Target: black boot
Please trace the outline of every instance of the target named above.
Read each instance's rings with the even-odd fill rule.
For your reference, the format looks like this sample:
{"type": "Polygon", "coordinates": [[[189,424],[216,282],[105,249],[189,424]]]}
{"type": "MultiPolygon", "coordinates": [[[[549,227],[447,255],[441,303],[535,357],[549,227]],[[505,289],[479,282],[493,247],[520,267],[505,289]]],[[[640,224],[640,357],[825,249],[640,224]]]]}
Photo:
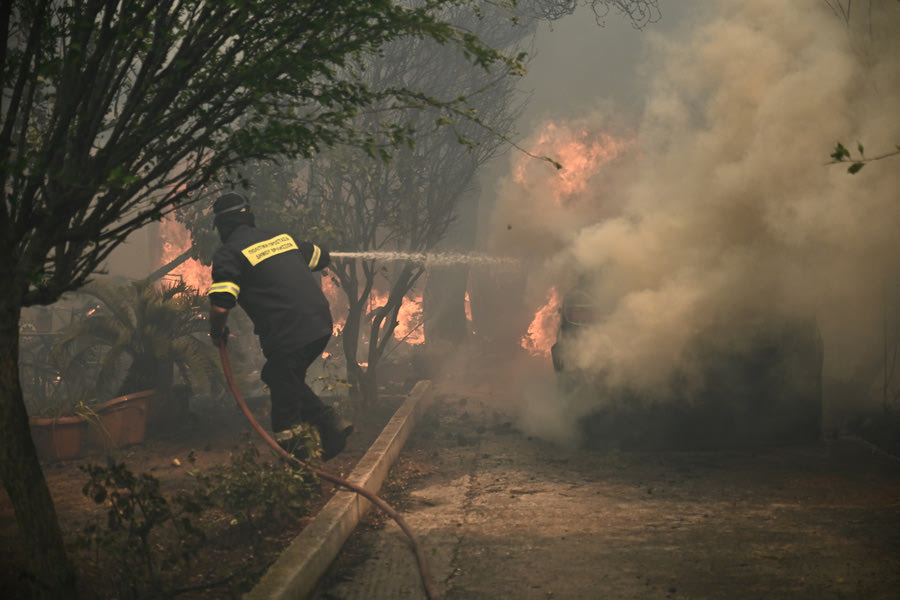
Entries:
{"type": "Polygon", "coordinates": [[[322,449],[322,458],[325,462],[338,455],[344,448],[348,437],[354,430],[353,424],[341,418],[332,407],[324,407],[315,418],[311,419],[310,423],[315,426],[319,433],[322,449]]]}

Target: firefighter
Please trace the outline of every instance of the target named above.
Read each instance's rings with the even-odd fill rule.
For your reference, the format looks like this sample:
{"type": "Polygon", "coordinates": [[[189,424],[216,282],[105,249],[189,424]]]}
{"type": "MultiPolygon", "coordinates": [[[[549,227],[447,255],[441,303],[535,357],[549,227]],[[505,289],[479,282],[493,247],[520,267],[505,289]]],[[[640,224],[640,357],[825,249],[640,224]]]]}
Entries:
{"type": "Polygon", "coordinates": [[[279,445],[302,460],[307,458],[305,426],[314,426],[318,431],[324,460],[329,460],[342,451],[354,426],[339,417],[333,407],[326,406],[305,381],[308,368],[323,352],[332,334],[332,319],[328,302],[313,274],[328,266],[330,259],[328,251],[305,240],[298,244],[289,234],[257,229],[248,199],[241,194],[230,192],[219,197],[213,205],[214,223],[223,244],[214,253],[212,265],[212,284],[209,291],[210,307],[210,337],[216,346],[228,338],[227,317],[237,302],[253,322],[266,361],[260,377],[269,388],[271,397],[271,426],[279,445]]]}

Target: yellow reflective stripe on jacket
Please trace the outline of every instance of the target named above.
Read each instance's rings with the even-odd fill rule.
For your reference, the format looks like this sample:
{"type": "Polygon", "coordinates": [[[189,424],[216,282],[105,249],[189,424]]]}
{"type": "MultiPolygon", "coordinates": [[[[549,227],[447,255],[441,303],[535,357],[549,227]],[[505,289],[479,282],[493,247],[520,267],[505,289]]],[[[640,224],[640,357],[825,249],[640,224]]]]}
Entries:
{"type": "Polygon", "coordinates": [[[208,294],[219,293],[227,293],[233,296],[237,299],[241,288],[236,284],[232,282],[216,282],[211,285],[208,294]]]}
{"type": "Polygon", "coordinates": [[[318,264],[321,257],[321,249],[317,245],[313,245],[313,253],[308,265],[310,269],[314,269],[318,264]]]}
{"type": "Polygon", "coordinates": [[[244,248],[241,252],[253,266],[273,256],[292,250],[298,250],[298,247],[289,234],[282,234],[269,239],[244,248]]]}

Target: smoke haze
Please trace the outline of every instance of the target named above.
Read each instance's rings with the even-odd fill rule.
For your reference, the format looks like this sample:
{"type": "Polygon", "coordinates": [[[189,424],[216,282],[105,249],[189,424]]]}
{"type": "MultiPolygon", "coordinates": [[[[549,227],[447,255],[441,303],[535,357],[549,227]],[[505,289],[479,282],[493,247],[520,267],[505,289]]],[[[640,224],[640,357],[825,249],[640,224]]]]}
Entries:
{"type": "MultiPolygon", "coordinates": [[[[533,294],[545,293],[548,282],[568,288],[583,274],[595,276],[593,289],[605,316],[582,340],[572,358],[582,367],[605,365],[613,382],[647,390],[666,384],[675,368],[683,368],[684,349],[695,332],[723,323],[746,323],[765,315],[816,318],[825,343],[824,381],[852,383],[857,403],[876,386],[884,344],[884,319],[900,261],[900,159],[895,157],[870,163],[856,175],[848,175],[845,165],[826,165],[837,140],[854,150],[859,140],[869,156],[892,151],[900,140],[900,58],[900,4],[873,2],[868,15],[860,8],[846,24],[823,1],[725,0],[711,3],[683,21],[677,33],[644,32],[648,49],[639,71],[648,86],[629,159],[610,164],[565,206],[553,204],[545,185],[517,185],[512,175],[501,185],[492,226],[492,249],[531,256],[534,267],[533,294]]],[[[607,132],[618,117],[605,98],[597,98],[591,114],[568,120],[560,126],[589,129],[594,136],[607,132]]],[[[745,326],[721,330],[722,339],[739,345],[745,326]]],[[[550,166],[531,164],[548,181],[556,176],[550,166]]],[[[533,423],[550,420],[533,412],[524,419],[533,423]]],[[[565,407],[580,414],[592,407],[565,407]]],[[[628,134],[620,124],[614,135],[628,134]]]]}

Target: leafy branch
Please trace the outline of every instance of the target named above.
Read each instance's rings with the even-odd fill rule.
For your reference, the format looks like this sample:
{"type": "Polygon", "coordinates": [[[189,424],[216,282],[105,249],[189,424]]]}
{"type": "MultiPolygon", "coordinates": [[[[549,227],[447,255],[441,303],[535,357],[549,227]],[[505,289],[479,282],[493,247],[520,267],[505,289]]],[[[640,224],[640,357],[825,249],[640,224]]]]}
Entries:
{"type": "Polygon", "coordinates": [[[896,150],[872,157],[866,157],[864,153],[864,148],[862,144],[858,142],[856,150],[858,154],[857,158],[853,157],[850,150],[845,147],[841,142],[838,142],[834,150],[830,156],[832,160],[829,164],[843,163],[847,162],[851,163],[846,171],[851,174],[856,174],[868,163],[894,156],[900,155],[900,145],[896,145],[896,150]]]}

